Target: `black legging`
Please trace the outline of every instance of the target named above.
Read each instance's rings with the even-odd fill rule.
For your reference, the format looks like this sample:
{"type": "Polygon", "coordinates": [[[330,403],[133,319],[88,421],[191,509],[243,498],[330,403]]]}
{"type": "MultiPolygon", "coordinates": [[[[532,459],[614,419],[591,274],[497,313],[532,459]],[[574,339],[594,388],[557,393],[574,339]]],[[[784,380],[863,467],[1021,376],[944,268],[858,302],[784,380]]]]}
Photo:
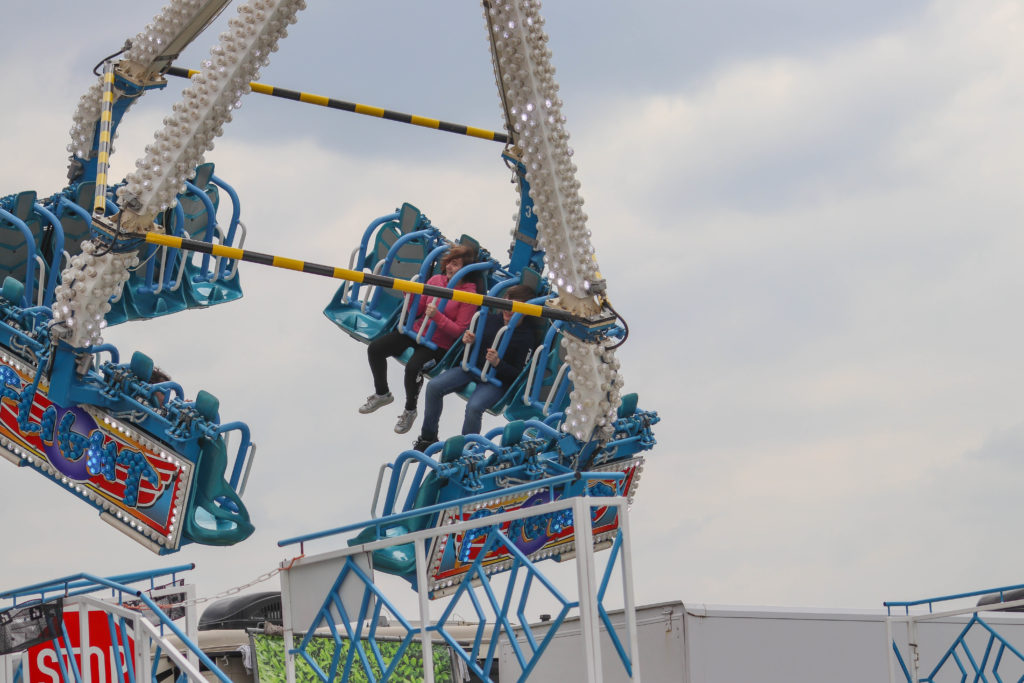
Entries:
{"type": "Polygon", "coordinates": [[[415,348],[405,367],[404,382],[406,394],[405,410],[415,410],[420,388],[419,374],[423,366],[431,360],[440,361],[446,350],[442,349],[433,350],[425,346],[416,343],[414,339],[398,331],[392,331],[371,342],[367,347],[368,358],[376,394],[381,395],[389,393],[386,362],[387,358],[399,356],[409,348],[415,348]]]}

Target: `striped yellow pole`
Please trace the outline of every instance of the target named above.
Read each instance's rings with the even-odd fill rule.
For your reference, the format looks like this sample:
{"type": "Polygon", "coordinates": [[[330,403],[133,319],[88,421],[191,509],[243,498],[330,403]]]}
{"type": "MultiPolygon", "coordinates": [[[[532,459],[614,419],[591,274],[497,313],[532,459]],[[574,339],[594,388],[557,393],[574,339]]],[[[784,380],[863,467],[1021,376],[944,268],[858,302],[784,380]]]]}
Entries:
{"type": "Polygon", "coordinates": [[[586,319],[562,310],[534,304],[441,287],[353,270],[317,264],[194,240],[151,232],[145,235],[146,243],[208,254],[213,256],[265,265],[364,284],[392,289],[403,292],[449,299],[477,306],[487,306],[494,309],[507,310],[525,315],[563,321],[586,323],[586,319]]]}
{"type": "Polygon", "coordinates": [[[109,167],[109,157],[111,146],[114,70],[113,62],[108,60],[104,63],[102,75],[103,83],[99,132],[99,138],[97,148],[97,166],[93,213],[100,216],[105,215],[106,205],[107,175],[109,167]]]}
{"type": "MultiPolygon", "coordinates": [[[[250,82],[253,92],[360,114],[389,120],[504,143],[510,141],[506,134],[475,127],[446,122],[435,119],[388,110],[374,106],[349,102],[319,95],[281,88],[256,82],[250,82]]],[[[200,72],[171,66],[165,73],[177,77],[189,78],[200,72]]]]}

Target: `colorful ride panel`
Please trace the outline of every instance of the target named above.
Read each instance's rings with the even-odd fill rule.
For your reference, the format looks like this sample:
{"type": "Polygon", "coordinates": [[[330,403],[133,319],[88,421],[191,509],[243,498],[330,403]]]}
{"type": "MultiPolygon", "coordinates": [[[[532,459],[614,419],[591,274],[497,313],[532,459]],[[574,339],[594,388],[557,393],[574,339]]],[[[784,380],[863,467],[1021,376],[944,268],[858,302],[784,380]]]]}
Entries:
{"type": "MultiPolygon", "coordinates": [[[[456,436],[423,451],[407,451],[383,467],[374,502],[381,498],[384,472],[390,469],[390,479],[385,490],[382,517],[355,526],[363,529],[347,543],[351,546],[402,536],[429,527],[440,529],[455,522],[471,520],[577,496],[634,498],[643,466],[643,453],[656,444],[651,427],[660,420],[656,412],[638,410],[636,394],[624,396],[614,427],[614,438],[604,445],[584,444],[550,426],[562,417],[556,413],[545,422],[535,420],[515,421],[485,436],[456,436]],[[415,468],[407,488],[403,485],[411,468],[415,468]]],[[[469,533],[442,536],[428,547],[411,542],[372,551],[374,569],[404,577],[415,585],[416,552],[425,554],[431,597],[440,597],[457,588],[463,575],[477,564],[486,574],[504,571],[513,564],[508,547],[487,545],[484,537],[469,533]],[[484,547],[490,548],[482,559],[479,555],[484,547]]],[[[571,558],[575,552],[572,537],[576,522],[564,513],[545,513],[503,526],[502,530],[520,553],[532,561],[551,558],[560,561],[571,558]]],[[[619,526],[618,514],[611,508],[599,507],[593,510],[591,524],[596,548],[609,546],[619,526]]],[[[281,544],[307,540],[301,537],[281,544]]]]}
{"type": "Polygon", "coordinates": [[[47,331],[52,312],[46,307],[23,308],[19,305],[21,286],[10,278],[5,283],[0,304],[0,455],[17,465],[32,468],[97,509],[104,520],[158,554],[170,553],[191,542],[226,546],[247,538],[254,529],[238,494],[250,455],[249,428],[241,423],[220,424],[217,399],[202,390],[195,401],[184,401],[181,387],[172,382],[151,384],[152,360],[137,352],[129,364],[120,365],[112,345],[88,350],[94,354],[109,353],[113,360],[81,370],[82,351],[62,343],[52,346],[47,331]],[[227,459],[224,435],[237,430],[242,439],[227,481],[227,459]]]}

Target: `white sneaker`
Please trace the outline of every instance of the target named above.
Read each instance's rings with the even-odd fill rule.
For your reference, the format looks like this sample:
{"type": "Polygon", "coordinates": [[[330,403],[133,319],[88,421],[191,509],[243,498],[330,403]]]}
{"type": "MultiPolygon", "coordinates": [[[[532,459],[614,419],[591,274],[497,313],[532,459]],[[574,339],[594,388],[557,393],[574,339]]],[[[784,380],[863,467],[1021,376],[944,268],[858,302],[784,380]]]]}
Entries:
{"type": "Polygon", "coordinates": [[[369,396],[363,405],[359,407],[358,412],[362,414],[368,414],[373,412],[380,408],[393,402],[394,398],[390,392],[383,395],[373,394],[369,396]]]}
{"type": "Polygon", "coordinates": [[[418,414],[416,410],[405,410],[399,417],[395,426],[394,431],[399,434],[405,434],[410,430],[418,414]]]}

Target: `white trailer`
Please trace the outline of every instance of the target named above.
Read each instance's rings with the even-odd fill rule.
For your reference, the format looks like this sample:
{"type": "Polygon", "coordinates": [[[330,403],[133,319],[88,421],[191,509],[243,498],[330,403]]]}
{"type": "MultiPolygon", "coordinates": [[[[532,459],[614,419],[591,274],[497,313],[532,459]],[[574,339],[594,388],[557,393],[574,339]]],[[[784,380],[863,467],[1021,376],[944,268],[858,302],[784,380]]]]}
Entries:
{"type": "MultiPolygon", "coordinates": [[[[716,606],[676,601],[638,607],[637,614],[639,645],[639,677],[634,679],[657,683],[739,683],[752,680],[761,683],[790,683],[806,681],[828,681],[832,683],[889,682],[891,642],[887,633],[886,610],[838,610],[767,607],[716,606]]],[[[578,620],[568,619],[556,633],[546,653],[540,659],[529,680],[582,683],[586,680],[578,664],[583,654],[578,620]]],[[[969,614],[917,622],[916,628],[921,677],[928,676],[970,619],[969,614]]],[[[1024,645],[1024,614],[986,613],[985,618],[1008,642],[1024,645]]],[[[601,639],[603,682],[610,683],[630,680],[603,625],[601,639]]],[[[500,644],[499,682],[517,681],[521,671],[509,642],[500,644]]],[[[894,623],[891,634],[906,657],[907,631],[903,623],[894,623]]],[[[934,681],[962,680],[952,658],[949,665],[934,681]]],[[[1003,680],[1016,680],[1021,675],[1013,664],[1003,661],[1003,680]],[[1006,676],[1011,670],[1017,673],[1012,679],[1006,676]]],[[[610,621],[625,641],[622,611],[610,614],[610,621]]],[[[541,639],[546,632],[543,622],[531,626],[536,638],[541,639]]],[[[984,636],[975,636],[974,652],[985,651],[984,636]]],[[[897,662],[893,681],[907,680],[897,662]]],[[[996,655],[994,648],[989,656],[989,666],[996,655]]]]}

